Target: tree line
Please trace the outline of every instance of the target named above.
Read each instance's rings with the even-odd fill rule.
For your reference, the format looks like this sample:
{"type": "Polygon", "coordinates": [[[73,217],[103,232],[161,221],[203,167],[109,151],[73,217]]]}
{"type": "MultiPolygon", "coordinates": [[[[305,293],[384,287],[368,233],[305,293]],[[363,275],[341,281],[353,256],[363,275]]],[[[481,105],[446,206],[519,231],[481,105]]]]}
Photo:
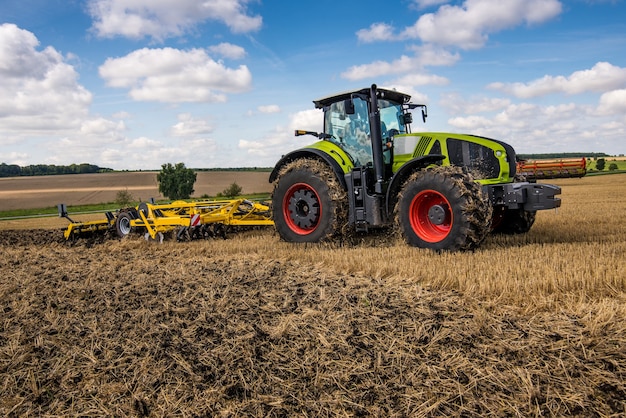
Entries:
{"type": "Polygon", "coordinates": [[[100,167],[96,165],[84,163],[80,164],[60,165],[38,164],[34,165],[22,166],[12,164],[0,163],[0,177],[36,176],[47,175],[78,174],[109,172],[113,169],[100,167]]]}

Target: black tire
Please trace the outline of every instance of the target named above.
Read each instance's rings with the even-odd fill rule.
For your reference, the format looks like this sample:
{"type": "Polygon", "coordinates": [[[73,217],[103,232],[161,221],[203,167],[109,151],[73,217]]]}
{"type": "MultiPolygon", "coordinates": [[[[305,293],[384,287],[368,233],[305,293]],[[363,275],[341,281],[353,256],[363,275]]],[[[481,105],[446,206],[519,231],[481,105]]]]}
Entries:
{"type": "Polygon", "coordinates": [[[276,230],[281,238],[288,242],[322,242],[341,235],[341,230],[347,222],[347,196],[333,171],[327,164],[315,159],[300,159],[286,164],[281,170],[275,183],[272,198],[273,217],[276,230]]]}
{"type": "Polygon", "coordinates": [[[117,215],[115,225],[117,234],[120,238],[124,238],[130,234],[134,231],[134,229],[131,224],[132,217],[129,212],[122,212],[117,215]]]}
{"type": "Polygon", "coordinates": [[[396,226],[407,243],[416,247],[450,251],[475,249],[489,233],[492,215],[492,208],[480,185],[461,167],[441,166],[414,173],[408,179],[401,190],[395,210],[396,226]]]}
{"type": "Polygon", "coordinates": [[[534,224],[536,217],[536,211],[527,211],[523,209],[510,209],[502,208],[500,213],[494,215],[493,228],[492,233],[507,234],[511,235],[516,234],[523,234],[528,232],[534,224]]]}

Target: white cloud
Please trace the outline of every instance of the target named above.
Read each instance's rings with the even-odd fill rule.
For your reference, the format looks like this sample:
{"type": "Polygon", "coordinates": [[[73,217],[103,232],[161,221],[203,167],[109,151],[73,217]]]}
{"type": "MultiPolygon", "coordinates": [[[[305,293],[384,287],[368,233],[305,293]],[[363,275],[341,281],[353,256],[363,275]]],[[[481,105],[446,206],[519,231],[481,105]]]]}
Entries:
{"type": "Polygon", "coordinates": [[[599,62],[590,69],[577,71],[568,76],[551,76],[547,75],[539,79],[526,83],[492,83],[487,87],[494,90],[498,90],[512,95],[519,98],[529,98],[547,95],[556,93],[577,94],[588,92],[604,92],[619,88],[626,85],[626,68],[618,67],[606,62],[599,62]]]}
{"type": "Polygon", "coordinates": [[[626,115],[626,89],[620,89],[605,93],[600,97],[598,109],[599,113],[605,115],[626,115]]]}
{"type": "Polygon", "coordinates": [[[237,147],[258,159],[258,166],[271,166],[275,164],[277,155],[282,155],[302,147],[314,141],[311,136],[307,136],[295,137],[293,132],[297,129],[320,132],[323,128],[323,112],[318,109],[310,109],[290,115],[290,120],[288,126],[279,126],[259,139],[240,139],[237,147]]]}
{"type": "Polygon", "coordinates": [[[479,115],[475,113],[464,116],[454,116],[447,120],[453,131],[464,132],[499,139],[511,144],[517,152],[524,153],[559,152],[583,152],[587,151],[616,153],[623,148],[623,136],[626,131],[626,118],[620,121],[605,117],[599,112],[603,105],[602,100],[598,107],[569,103],[545,106],[531,103],[513,103],[498,111],[484,113],[479,115]]]}
{"type": "Polygon", "coordinates": [[[463,49],[477,49],[482,47],[488,39],[489,34],[497,32],[524,24],[530,25],[542,23],[559,15],[562,10],[562,5],[559,0],[466,0],[460,5],[451,5],[445,0],[415,0],[418,9],[435,6],[443,4],[436,12],[421,14],[417,21],[411,26],[404,28],[397,35],[394,27],[388,24],[379,22],[371,24],[369,28],[357,31],[357,38],[362,42],[366,43],[380,41],[387,41],[417,39],[424,43],[449,47],[453,46],[463,49]]]}
{"type": "Polygon", "coordinates": [[[396,38],[393,33],[393,27],[387,24],[383,23],[374,23],[367,29],[363,29],[359,30],[356,34],[359,41],[365,43],[380,41],[386,41],[395,40],[396,38]]]}
{"type": "Polygon", "coordinates": [[[490,33],[494,33],[523,24],[538,24],[558,16],[562,10],[562,4],[557,0],[466,0],[461,6],[451,5],[443,5],[434,13],[429,13],[421,15],[414,25],[405,29],[399,36],[409,39],[419,39],[423,42],[446,46],[454,46],[464,49],[477,49],[484,45],[490,33]]]}
{"type": "Polygon", "coordinates": [[[280,107],[277,105],[262,105],[264,106],[260,106],[257,108],[260,113],[266,113],[264,114],[275,113],[279,113],[280,111],[280,107]]]}
{"type": "Polygon", "coordinates": [[[178,114],[179,122],[171,127],[171,135],[178,137],[195,137],[199,135],[205,135],[213,132],[214,128],[207,123],[207,121],[200,119],[196,119],[189,113],[178,114]]]}
{"type": "Polygon", "coordinates": [[[236,60],[244,58],[246,55],[245,49],[240,46],[225,42],[207,48],[212,52],[223,57],[236,60]]]}
{"type": "Polygon", "coordinates": [[[143,48],[120,58],[109,58],[99,69],[100,76],[112,87],[128,88],[130,97],[138,101],[151,101],[171,103],[192,102],[226,102],[226,93],[239,93],[247,91],[251,87],[252,76],[247,67],[242,65],[235,69],[226,67],[223,63],[214,61],[201,49],[193,49],[185,51],[172,48],[153,49],[143,48]]]}
{"type": "Polygon", "coordinates": [[[458,93],[445,93],[440,96],[439,105],[448,110],[449,113],[454,114],[470,114],[477,113],[494,112],[502,110],[511,105],[511,100],[502,98],[484,97],[471,97],[470,99],[466,99],[458,93]]]}
{"type": "Polygon", "coordinates": [[[416,46],[411,49],[416,53],[412,57],[404,55],[397,59],[391,62],[383,61],[377,61],[367,64],[352,66],[340,75],[349,80],[357,80],[376,77],[393,74],[401,74],[411,72],[418,71],[426,66],[447,66],[452,65],[457,62],[461,57],[457,54],[453,54],[445,50],[431,46],[416,46]]]}
{"type": "Polygon", "coordinates": [[[112,121],[102,118],[96,118],[94,119],[90,119],[83,122],[80,128],[80,134],[85,135],[104,135],[113,132],[122,132],[126,130],[126,127],[123,121],[116,122],[112,121]]]}
{"type": "Polygon", "coordinates": [[[218,21],[224,23],[233,33],[244,33],[259,30],[262,24],[262,18],[258,16],[250,16],[247,12],[247,7],[248,0],[208,0],[202,1],[190,0],[88,0],[88,12],[94,20],[92,29],[100,37],[110,37],[121,36],[135,39],[139,39],[147,36],[159,40],[173,36],[179,36],[194,30],[196,26],[207,21],[218,21]]]}
{"type": "Polygon", "coordinates": [[[0,99],[0,134],[15,131],[21,135],[27,132],[50,131],[62,131],[80,126],[81,119],[86,117],[93,95],[78,83],[78,75],[73,66],[66,63],[62,55],[50,46],[39,51],[39,42],[33,33],[20,28],[13,24],[1,24],[0,29],[0,99]]]}
{"type": "Polygon", "coordinates": [[[435,75],[423,73],[413,73],[402,76],[401,78],[394,80],[394,84],[398,84],[414,86],[434,85],[438,85],[440,86],[449,84],[449,80],[447,78],[435,75]]]}
{"type": "Polygon", "coordinates": [[[126,138],[115,146],[105,145],[99,152],[99,157],[102,165],[117,168],[122,167],[126,169],[159,169],[161,165],[168,162],[174,163],[183,161],[189,167],[209,167],[214,158],[217,147],[214,140],[209,139],[197,138],[185,139],[171,143],[144,136],[133,138],[126,138]],[[133,159],[128,159],[129,152],[133,155],[133,159]]]}

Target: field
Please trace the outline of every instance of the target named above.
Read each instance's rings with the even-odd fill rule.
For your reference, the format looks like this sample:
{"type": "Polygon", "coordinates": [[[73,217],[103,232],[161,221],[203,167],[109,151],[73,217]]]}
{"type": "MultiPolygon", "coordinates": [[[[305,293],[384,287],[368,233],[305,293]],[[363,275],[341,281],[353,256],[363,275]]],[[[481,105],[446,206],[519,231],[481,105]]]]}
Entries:
{"type": "MultiPolygon", "coordinates": [[[[113,172],[109,173],[24,177],[0,178],[0,211],[48,207],[53,207],[60,203],[64,203],[68,205],[81,205],[114,202],[118,192],[127,190],[137,201],[147,201],[151,198],[159,199],[164,197],[158,192],[157,172],[113,172]]],[[[235,182],[242,187],[244,193],[259,193],[271,191],[271,185],[268,181],[269,172],[223,171],[199,171],[196,179],[194,195],[198,197],[204,195],[214,196],[235,182]]]]}
{"type": "Polygon", "coordinates": [[[85,239],[72,244],[63,242],[61,229],[27,229],[44,225],[30,219],[25,226],[0,221],[0,338],[0,415],[7,416],[399,416],[519,417],[540,416],[626,416],[626,174],[552,181],[562,186],[563,205],[558,211],[540,212],[533,230],[523,236],[490,236],[477,252],[440,254],[404,246],[391,230],[325,245],[297,245],[281,242],[270,228],[230,234],[227,240],[149,243],[140,238],[99,240],[85,239]]]}

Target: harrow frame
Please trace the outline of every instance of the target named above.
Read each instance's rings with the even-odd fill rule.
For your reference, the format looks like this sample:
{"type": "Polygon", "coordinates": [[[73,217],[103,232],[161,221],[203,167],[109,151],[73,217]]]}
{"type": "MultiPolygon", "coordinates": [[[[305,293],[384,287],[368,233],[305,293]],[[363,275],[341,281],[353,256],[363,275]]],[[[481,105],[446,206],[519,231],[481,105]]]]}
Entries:
{"type": "MultiPolygon", "coordinates": [[[[234,199],[232,200],[204,200],[189,202],[180,200],[161,204],[144,202],[135,207],[119,209],[115,212],[105,212],[105,219],[90,221],[75,221],[69,217],[65,203],[58,205],[59,216],[67,219],[70,223],[64,232],[64,236],[67,241],[89,233],[116,232],[122,238],[134,230],[146,230],[146,238],[162,241],[164,233],[180,228],[176,238],[180,240],[187,233],[208,225],[224,227],[233,226],[273,226],[270,207],[262,203],[245,199],[234,199]]],[[[199,235],[191,233],[189,237],[199,235]]]]}

